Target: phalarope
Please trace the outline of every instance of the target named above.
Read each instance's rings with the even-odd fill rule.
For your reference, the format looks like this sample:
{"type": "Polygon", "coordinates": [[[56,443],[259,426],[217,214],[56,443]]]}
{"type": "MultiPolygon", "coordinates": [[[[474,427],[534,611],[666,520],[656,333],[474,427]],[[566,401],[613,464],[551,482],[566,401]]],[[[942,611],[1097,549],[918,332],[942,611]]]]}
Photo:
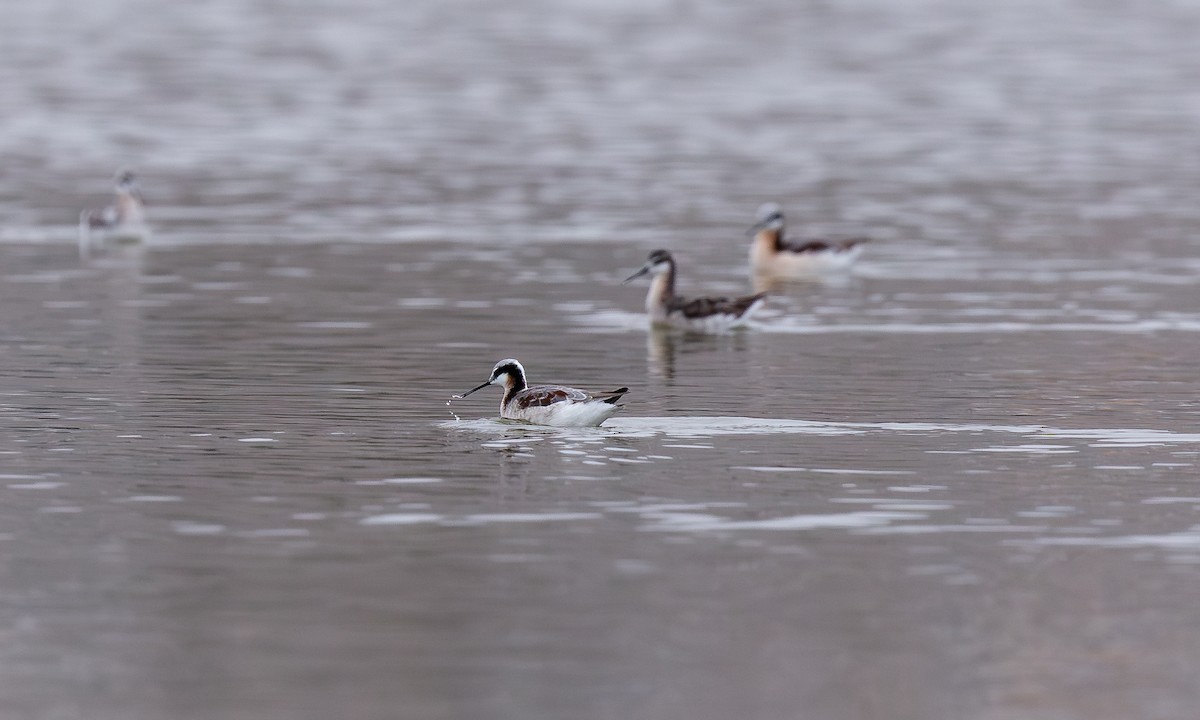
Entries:
{"type": "Polygon", "coordinates": [[[524,369],[519,360],[508,358],[496,363],[488,380],[480,385],[454,397],[460,399],[490,385],[502,383],[505,389],[500,406],[501,418],[552,426],[598,426],[621,407],[615,404],[629,390],[626,386],[608,392],[590,393],[575,388],[557,385],[528,386],[524,369]]]}
{"type": "Polygon", "coordinates": [[[755,274],[784,278],[805,278],[828,271],[846,270],[860,255],[868,238],[858,237],[840,240],[811,239],[799,242],[791,242],[784,239],[785,219],[781,208],[777,203],[769,202],[760,206],[756,215],[756,221],[749,231],[753,238],[750,253],[750,267],[755,274]]]}
{"type": "Polygon", "coordinates": [[[85,210],[81,213],[79,221],[79,245],[81,255],[85,257],[89,254],[94,239],[101,245],[107,237],[120,241],[135,242],[143,240],[148,234],[146,223],[144,203],[133,172],[123,171],[116,176],[114,189],[115,195],[113,204],[99,210],[85,210]]]}
{"type": "Polygon", "coordinates": [[[652,324],[672,326],[698,332],[717,332],[742,325],[765,303],[765,293],[733,298],[719,297],[683,298],[675,294],[676,262],[668,251],[659,249],[651,252],[646,263],[637,271],[624,280],[623,284],[647,274],[654,274],[646,299],[646,308],[652,324]]]}

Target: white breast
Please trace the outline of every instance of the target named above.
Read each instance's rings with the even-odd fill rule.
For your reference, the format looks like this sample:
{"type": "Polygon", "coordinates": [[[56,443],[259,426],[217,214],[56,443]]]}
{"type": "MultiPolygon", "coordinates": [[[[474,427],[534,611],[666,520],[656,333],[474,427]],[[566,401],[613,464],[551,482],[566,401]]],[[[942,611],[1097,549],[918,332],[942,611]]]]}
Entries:
{"type": "Polygon", "coordinates": [[[799,253],[785,251],[777,252],[772,248],[768,250],[757,242],[752,245],[750,256],[750,266],[756,274],[782,278],[801,278],[828,273],[848,270],[863,251],[863,245],[857,245],[845,250],[836,249],[799,253]]]}
{"type": "Polygon", "coordinates": [[[581,427],[598,426],[605,420],[619,410],[619,406],[599,400],[590,400],[582,402],[563,401],[546,406],[538,406],[521,409],[507,407],[501,417],[544,425],[562,427],[581,427]]]}

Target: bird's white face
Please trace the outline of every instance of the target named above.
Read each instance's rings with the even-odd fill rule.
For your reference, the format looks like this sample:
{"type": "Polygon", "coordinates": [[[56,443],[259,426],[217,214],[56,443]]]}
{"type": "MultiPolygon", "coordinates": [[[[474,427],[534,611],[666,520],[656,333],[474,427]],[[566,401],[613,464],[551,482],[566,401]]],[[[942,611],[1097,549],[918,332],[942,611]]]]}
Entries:
{"type": "Polygon", "coordinates": [[[658,276],[670,269],[672,261],[670,255],[665,251],[661,250],[657,250],[651,253],[646,263],[633,274],[622,282],[627,283],[642,276],[647,275],[658,276]]]}
{"type": "Polygon", "coordinates": [[[649,274],[657,276],[665,272],[670,268],[670,263],[663,261],[654,263],[648,264],[647,271],[649,274]]]}
{"type": "Polygon", "coordinates": [[[507,388],[514,387],[524,375],[523,367],[514,359],[505,359],[495,365],[487,381],[471,389],[453,397],[460,399],[491,385],[501,383],[507,388]]]}
{"type": "Polygon", "coordinates": [[[523,376],[524,372],[522,367],[519,362],[514,359],[506,359],[497,363],[491,374],[488,384],[501,384],[507,387],[516,383],[519,376],[523,376]]]}
{"type": "Polygon", "coordinates": [[[782,229],[784,225],[784,218],[781,207],[776,203],[771,202],[762,204],[756,213],[756,221],[750,230],[756,232],[763,230],[768,230],[777,231],[782,229]]]}

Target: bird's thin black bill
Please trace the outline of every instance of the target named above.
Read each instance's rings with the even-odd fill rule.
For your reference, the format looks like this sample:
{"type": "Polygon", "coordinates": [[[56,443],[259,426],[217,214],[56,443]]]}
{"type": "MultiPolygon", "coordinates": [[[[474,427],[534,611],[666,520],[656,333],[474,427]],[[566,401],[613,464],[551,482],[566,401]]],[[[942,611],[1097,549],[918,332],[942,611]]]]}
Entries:
{"type": "Polygon", "coordinates": [[[454,396],[459,399],[464,398],[469,395],[490,385],[490,380],[461,394],[454,396]]]}
{"type": "Polygon", "coordinates": [[[644,266],[637,271],[626,279],[622,281],[622,284],[626,284],[642,276],[649,272],[649,266],[644,266]]]}

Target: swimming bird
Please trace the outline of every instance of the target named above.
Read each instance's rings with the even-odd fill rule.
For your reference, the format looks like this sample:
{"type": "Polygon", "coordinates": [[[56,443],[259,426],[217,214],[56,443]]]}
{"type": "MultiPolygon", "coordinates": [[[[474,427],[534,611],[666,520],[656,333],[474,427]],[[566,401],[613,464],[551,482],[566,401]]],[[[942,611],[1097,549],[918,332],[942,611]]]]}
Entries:
{"type": "Polygon", "coordinates": [[[623,284],[647,274],[654,275],[646,299],[646,308],[652,324],[671,326],[697,332],[716,332],[743,325],[765,302],[766,293],[733,298],[723,297],[704,297],[689,299],[675,295],[676,263],[669,251],[659,249],[650,253],[646,263],[636,272],[624,280],[623,284]]]}
{"type": "Polygon", "coordinates": [[[849,268],[861,253],[868,238],[858,237],[839,240],[812,239],[796,242],[785,240],[784,234],[785,220],[781,207],[777,203],[769,202],[760,206],[756,215],[756,221],[749,231],[753,238],[750,253],[750,267],[755,274],[785,279],[808,278],[830,271],[843,271],[849,268]]]}
{"type": "Polygon", "coordinates": [[[85,210],[81,213],[79,223],[79,244],[81,256],[88,257],[94,239],[101,245],[106,238],[129,242],[136,242],[144,239],[148,234],[146,223],[144,203],[133,172],[123,171],[116,176],[114,190],[115,194],[114,203],[102,209],[94,210],[85,210]]]}
{"type": "Polygon", "coordinates": [[[553,426],[598,426],[621,407],[615,404],[629,390],[626,386],[608,392],[590,393],[575,388],[557,385],[528,386],[524,369],[518,360],[510,358],[497,362],[488,380],[480,385],[454,397],[462,398],[490,385],[501,383],[505,389],[500,405],[500,418],[553,426]]]}

